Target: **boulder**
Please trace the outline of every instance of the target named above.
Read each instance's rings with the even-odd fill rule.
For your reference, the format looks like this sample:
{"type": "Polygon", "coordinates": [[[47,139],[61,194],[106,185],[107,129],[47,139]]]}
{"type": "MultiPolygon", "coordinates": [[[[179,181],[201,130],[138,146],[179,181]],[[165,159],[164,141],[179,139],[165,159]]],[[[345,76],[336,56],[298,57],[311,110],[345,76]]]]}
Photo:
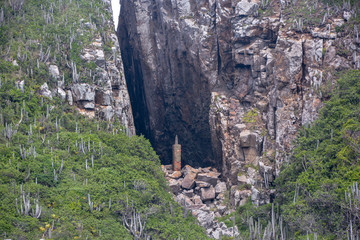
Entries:
{"type": "Polygon", "coordinates": [[[172,165],[170,164],[168,165],[163,165],[164,169],[168,170],[168,171],[172,170],[172,165]]]}
{"type": "Polygon", "coordinates": [[[232,186],[231,191],[231,202],[234,207],[235,205],[235,207],[244,205],[249,197],[251,196],[252,192],[251,190],[241,190],[237,189],[237,186],[232,186]]]}
{"type": "Polygon", "coordinates": [[[66,99],[66,93],[62,88],[58,87],[57,90],[57,92],[61,99],[64,100],[66,99]]]}
{"type": "Polygon", "coordinates": [[[272,182],[274,181],[273,170],[274,169],[270,166],[266,166],[263,162],[259,162],[259,174],[260,172],[261,176],[265,176],[266,175],[268,179],[267,180],[267,181],[272,182]]]}
{"type": "Polygon", "coordinates": [[[215,216],[216,215],[212,212],[208,212],[200,210],[197,210],[200,212],[197,214],[197,218],[201,226],[205,227],[203,228],[208,228],[212,226],[215,216]]]}
{"type": "Polygon", "coordinates": [[[171,190],[173,194],[177,195],[180,192],[181,188],[181,187],[178,180],[173,179],[169,179],[169,185],[171,190]]]}
{"type": "Polygon", "coordinates": [[[242,176],[238,176],[237,179],[238,183],[241,184],[246,184],[247,183],[247,179],[245,175],[240,175],[242,176]]]}
{"type": "Polygon", "coordinates": [[[176,198],[176,200],[180,205],[185,206],[191,206],[195,204],[192,202],[190,198],[189,198],[183,194],[179,194],[176,198]]]}
{"type": "Polygon", "coordinates": [[[208,187],[210,188],[201,188],[200,192],[200,196],[202,201],[206,201],[211,200],[215,198],[215,188],[212,186],[208,187]]]}
{"type": "Polygon", "coordinates": [[[95,100],[96,104],[99,104],[105,106],[110,106],[112,102],[112,91],[108,90],[105,91],[103,90],[99,91],[96,91],[95,100]]]}
{"type": "Polygon", "coordinates": [[[40,90],[40,94],[44,96],[44,97],[48,97],[48,98],[52,99],[52,92],[50,91],[48,86],[47,83],[43,83],[45,84],[41,85],[40,90]]]}
{"type": "Polygon", "coordinates": [[[215,186],[217,184],[218,178],[221,174],[216,172],[211,172],[207,173],[199,173],[196,180],[199,181],[206,182],[212,185],[213,186],[215,186]]]}
{"type": "Polygon", "coordinates": [[[253,186],[252,185],[251,194],[251,198],[252,202],[258,206],[259,204],[260,198],[260,194],[259,190],[258,190],[253,186]]]}
{"type": "Polygon", "coordinates": [[[73,100],[72,93],[70,90],[67,90],[67,100],[70,106],[74,105],[73,104],[73,100]]]}
{"type": "Polygon", "coordinates": [[[58,68],[57,65],[50,65],[49,67],[49,71],[51,76],[56,79],[59,79],[60,77],[60,73],[58,68]]]}
{"type": "Polygon", "coordinates": [[[215,187],[215,193],[217,194],[221,193],[226,192],[227,188],[226,187],[226,183],[224,182],[219,182],[215,187]]]}
{"type": "Polygon", "coordinates": [[[71,88],[72,94],[73,92],[73,97],[74,101],[94,101],[95,99],[95,89],[94,87],[89,85],[90,84],[83,83],[81,84],[74,84],[71,88]]]}
{"type": "Polygon", "coordinates": [[[195,181],[196,183],[196,187],[205,188],[207,188],[211,186],[210,183],[205,182],[201,181],[195,181]]]}
{"type": "Polygon", "coordinates": [[[219,205],[221,206],[217,206],[218,213],[219,212],[222,216],[224,214],[227,208],[225,205],[219,205]]]}
{"type": "Polygon", "coordinates": [[[183,194],[188,197],[190,198],[194,197],[194,190],[192,189],[188,190],[183,190],[183,194]]]}
{"type": "Polygon", "coordinates": [[[257,11],[259,7],[257,3],[253,0],[242,0],[237,3],[235,11],[236,11],[235,14],[238,15],[243,16],[247,16],[252,14],[256,11],[257,11]]]}
{"type": "Polygon", "coordinates": [[[192,200],[194,203],[194,204],[198,205],[203,204],[203,203],[200,196],[196,195],[192,198],[192,200]]]}
{"type": "Polygon", "coordinates": [[[95,49],[95,60],[96,58],[95,62],[97,66],[98,65],[100,67],[104,66],[105,62],[105,56],[103,50],[101,50],[97,49],[96,51],[95,49]]]}
{"type": "Polygon", "coordinates": [[[181,177],[182,175],[183,174],[179,171],[174,171],[174,172],[168,175],[168,177],[175,179],[177,179],[181,177]]]}
{"type": "Polygon", "coordinates": [[[87,109],[91,110],[95,108],[95,104],[92,102],[84,102],[83,105],[84,108],[87,109]]]}
{"type": "Polygon", "coordinates": [[[194,168],[189,165],[185,165],[181,171],[185,177],[188,173],[198,173],[199,171],[199,170],[194,168]]]}
{"type": "Polygon", "coordinates": [[[242,147],[256,147],[256,134],[251,132],[252,131],[247,130],[240,132],[240,143],[242,147]]]}
{"type": "Polygon", "coordinates": [[[225,198],[225,197],[224,193],[221,193],[217,195],[216,199],[219,200],[224,200],[225,198]]]}
{"type": "Polygon", "coordinates": [[[222,233],[223,233],[223,236],[230,237],[235,237],[239,235],[238,229],[237,226],[233,226],[235,227],[231,227],[224,229],[222,233]]]}
{"type": "Polygon", "coordinates": [[[182,188],[187,189],[192,189],[195,185],[195,179],[197,174],[193,172],[189,172],[184,178],[184,179],[182,183],[182,188]]]}
{"type": "Polygon", "coordinates": [[[114,108],[113,110],[112,106],[105,106],[107,107],[103,107],[100,113],[100,116],[104,119],[108,121],[109,121],[113,118],[114,114],[114,108]]]}

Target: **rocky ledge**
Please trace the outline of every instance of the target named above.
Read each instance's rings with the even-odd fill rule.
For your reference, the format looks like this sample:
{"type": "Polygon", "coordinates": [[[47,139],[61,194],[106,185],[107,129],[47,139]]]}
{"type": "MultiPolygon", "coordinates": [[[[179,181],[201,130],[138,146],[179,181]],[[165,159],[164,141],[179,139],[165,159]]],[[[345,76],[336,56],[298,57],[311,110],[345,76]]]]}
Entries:
{"type": "MultiPolygon", "coordinates": [[[[170,188],[176,201],[185,208],[185,215],[189,212],[198,219],[200,225],[206,229],[208,236],[218,240],[223,236],[234,237],[239,235],[237,227],[227,227],[224,222],[219,222],[217,219],[231,213],[235,210],[231,208],[228,200],[231,193],[227,188],[226,183],[220,180],[221,174],[216,169],[211,167],[203,168],[194,168],[188,165],[184,166],[181,171],[173,171],[172,165],[162,165],[162,168],[169,183],[170,188]]],[[[245,203],[250,194],[244,194],[241,199],[239,194],[239,200],[245,203]]]]}

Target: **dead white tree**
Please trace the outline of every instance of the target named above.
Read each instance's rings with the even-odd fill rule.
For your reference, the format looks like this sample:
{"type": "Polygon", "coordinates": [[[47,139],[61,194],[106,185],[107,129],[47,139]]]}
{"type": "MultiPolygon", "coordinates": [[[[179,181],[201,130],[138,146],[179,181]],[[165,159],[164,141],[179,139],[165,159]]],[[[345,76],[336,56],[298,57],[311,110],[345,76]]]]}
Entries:
{"type": "Polygon", "coordinates": [[[146,225],[146,215],[136,210],[132,204],[131,208],[128,204],[128,200],[126,204],[125,212],[122,213],[122,219],[124,227],[127,228],[130,233],[134,236],[135,240],[141,239],[144,234],[144,230],[146,225]]]}
{"type": "Polygon", "coordinates": [[[9,3],[12,8],[14,11],[18,11],[22,9],[23,5],[25,0],[9,0],[9,3]]]}

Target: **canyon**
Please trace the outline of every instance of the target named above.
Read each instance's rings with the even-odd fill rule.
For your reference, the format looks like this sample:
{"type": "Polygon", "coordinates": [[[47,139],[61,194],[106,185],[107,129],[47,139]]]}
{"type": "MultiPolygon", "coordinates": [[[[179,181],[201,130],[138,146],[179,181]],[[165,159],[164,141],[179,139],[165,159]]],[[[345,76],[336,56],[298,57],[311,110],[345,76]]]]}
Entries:
{"type": "MultiPolygon", "coordinates": [[[[358,38],[343,35],[338,30],[352,17],[351,9],[344,9],[321,19],[320,23],[304,26],[301,19],[296,19],[289,14],[289,9],[293,8],[291,1],[229,0],[180,0],[176,1],[148,0],[122,0],[118,30],[117,30],[137,134],[142,134],[149,138],[164,164],[171,163],[171,145],[176,134],[182,145],[183,165],[188,164],[194,167],[216,167],[231,193],[232,200],[239,195],[241,184],[247,184],[251,193],[243,198],[250,198],[254,204],[261,205],[270,202],[276,192],[271,187],[283,164],[288,162],[294,140],[299,129],[310,125],[316,118],[319,110],[327,99],[335,83],[335,72],[359,67],[358,38]],[[345,48],[353,54],[340,54],[340,48],[345,48]]],[[[333,10],[318,1],[314,6],[308,6],[303,8],[315,9],[320,15],[333,10]]],[[[237,204],[245,203],[239,200],[237,204]]]]}

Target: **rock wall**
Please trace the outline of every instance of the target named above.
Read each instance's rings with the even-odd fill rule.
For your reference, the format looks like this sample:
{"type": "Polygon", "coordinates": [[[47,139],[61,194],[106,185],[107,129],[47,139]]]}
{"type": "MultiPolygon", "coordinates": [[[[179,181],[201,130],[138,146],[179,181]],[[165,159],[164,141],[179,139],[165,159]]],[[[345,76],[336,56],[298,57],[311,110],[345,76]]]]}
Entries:
{"type": "Polygon", "coordinates": [[[79,19],[79,22],[73,22],[74,29],[72,35],[72,39],[79,41],[80,36],[90,36],[86,43],[81,43],[80,58],[81,64],[89,67],[81,70],[74,62],[66,62],[66,68],[61,69],[59,64],[54,61],[50,60],[46,63],[49,68],[50,78],[51,82],[57,82],[56,86],[50,86],[46,83],[41,86],[40,95],[51,98],[57,96],[66,101],[71,105],[75,106],[79,113],[93,119],[94,117],[108,121],[113,121],[116,119],[124,126],[127,133],[130,136],[135,134],[135,129],[130,100],[124,75],[123,64],[120,52],[119,43],[116,35],[112,14],[111,1],[105,0],[102,3],[104,13],[102,15],[98,14],[96,23],[88,19],[79,19]],[[64,76],[69,76],[72,78],[71,82],[66,82],[64,76]],[[110,50],[108,46],[112,46],[110,50]]]}
{"type": "MultiPolygon", "coordinates": [[[[253,0],[140,0],[129,1],[122,0],[118,32],[129,90],[139,131],[149,136],[165,163],[170,162],[171,141],[177,133],[183,146],[183,163],[195,166],[215,166],[221,171],[234,199],[241,194],[238,186],[245,185],[249,188],[252,201],[256,204],[263,204],[269,202],[273,193],[271,186],[274,179],[279,173],[281,165],[288,160],[293,141],[299,128],[314,121],[323,101],[327,99],[334,83],[333,73],[358,66],[358,46],[353,36],[344,37],[337,31],[351,16],[351,12],[347,11],[338,13],[326,18],[318,25],[302,26],[301,19],[293,19],[285,12],[290,7],[288,1],[273,0],[265,7],[267,1],[253,0]],[[339,46],[343,46],[356,53],[352,56],[345,56],[339,52],[339,46]]],[[[319,11],[326,11],[326,6],[317,3],[319,11]]],[[[242,204],[241,198],[236,204],[242,204]]]]}

